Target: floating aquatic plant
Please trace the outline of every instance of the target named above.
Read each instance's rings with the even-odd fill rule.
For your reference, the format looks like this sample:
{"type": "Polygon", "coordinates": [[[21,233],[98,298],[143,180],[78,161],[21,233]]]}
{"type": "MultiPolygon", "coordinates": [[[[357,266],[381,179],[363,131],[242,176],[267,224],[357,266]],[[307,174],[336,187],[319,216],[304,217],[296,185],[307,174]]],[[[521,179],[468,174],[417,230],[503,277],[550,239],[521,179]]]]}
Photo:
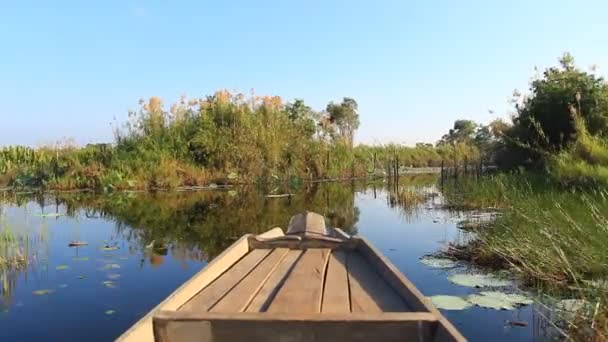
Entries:
{"type": "Polygon", "coordinates": [[[420,259],[420,262],[428,267],[445,269],[448,268],[452,268],[457,266],[456,262],[450,259],[444,258],[437,258],[429,256],[420,259]]]}
{"type": "Polygon", "coordinates": [[[76,261],[88,261],[89,259],[89,257],[75,257],[71,260],[76,261]]]}
{"type": "Polygon", "coordinates": [[[33,294],[38,295],[46,295],[50,294],[54,292],[54,290],[50,289],[40,289],[42,290],[37,290],[33,291],[33,294]]]}
{"type": "Polygon", "coordinates": [[[478,294],[471,295],[466,299],[470,302],[481,307],[499,310],[513,310],[519,306],[524,305],[529,305],[533,303],[533,300],[525,296],[516,294],[510,294],[494,291],[483,291],[478,294]]]}
{"type": "Polygon", "coordinates": [[[36,214],[35,216],[43,218],[54,218],[58,217],[63,216],[63,214],[57,213],[38,213],[40,214],[36,214]]]}
{"type": "Polygon", "coordinates": [[[112,288],[116,287],[116,283],[114,281],[108,280],[106,280],[102,282],[105,287],[112,288]]]}
{"type": "Polygon", "coordinates": [[[499,287],[508,286],[512,284],[511,280],[503,279],[499,278],[493,275],[487,274],[456,274],[448,276],[448,280],[458,285],[470,287],[499,287]]]}
{"type": "Polygon", "coordinates": [[[57,267],[56,265],[56,270],[65,270],[71,268],[67,265],[58,265],[57,267]]]}
{"type": "Polygon", "coordinates": [[[440,309],[451,310],[463,310],[468,308],[472,306],[472,304],[464,299],[460,297],[447,295],[438,295],[430,297],[432,302],[436,307],[440,309]]]}
{"type": "Polygon", "coordinates": [[[119,269],[120,267],[120,265],[116,264],[107,264],[105,265],[104,265],[102,269],[106,270],[111,269],[119,269]]]}

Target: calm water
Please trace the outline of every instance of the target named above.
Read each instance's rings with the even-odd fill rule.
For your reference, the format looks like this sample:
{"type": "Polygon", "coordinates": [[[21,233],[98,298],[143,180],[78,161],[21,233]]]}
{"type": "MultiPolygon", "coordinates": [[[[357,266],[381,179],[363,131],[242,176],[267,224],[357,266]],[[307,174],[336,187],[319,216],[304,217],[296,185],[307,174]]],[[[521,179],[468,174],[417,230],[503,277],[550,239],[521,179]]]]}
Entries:
{"type": "MultiPolygon", "coordinates": [[[[434,177],[402,178],[397,191],[383,183],[371,184],[330,183],[301,187],[293,198],[267,198],[259,191],[247,189],[148,194],[132,193],[98,196],[83,193],[52,195],[0,194],[2,209],[0,228],[28,234],[28,252],[34,256],[26,270],[0,269],[0,341],[110,341],[118,336],[237,238],[248,232],[259,233],[276,226],[285,227],[290,216],[306,209],[324,214],[332,225],[365,236],[376,246],[427,296],[439,294],[464,295],[479,291],[450,283],[446,278],[451,272],[462,272],[463,268],[447,271],[428,268],[419,262],[419,257],[440,249],[449,241],[466,240],[468,235],[455,226],[464,213],[449,212],[440,207],[441,197],[434,185],[434,177]],[[69,248],[68,243],[75,240],[88,242],[88,246],[69,248]],[[41,212],[66,214],[58,217],[40,217],[41,212]],[[53,291],[45,294],[33,293],[41,290],[53,291]]],[[[445,315],[472,341],[543,341],[543,326],[535,316],[532,306],[513,311],[496,311],[477,307],[463,311],[444,311],[445,315]],[[505,327],[506,320],[529,322],[527,327],[505,327]]]]}

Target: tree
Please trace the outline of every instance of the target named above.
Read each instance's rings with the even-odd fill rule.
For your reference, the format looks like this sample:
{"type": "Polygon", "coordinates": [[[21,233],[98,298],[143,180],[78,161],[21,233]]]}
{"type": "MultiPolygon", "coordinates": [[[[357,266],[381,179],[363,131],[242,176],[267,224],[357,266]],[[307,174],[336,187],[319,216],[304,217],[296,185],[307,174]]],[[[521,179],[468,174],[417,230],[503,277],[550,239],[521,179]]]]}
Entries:
{"type": "Polygon", "coordinates": [[[455,121],[453,127],[447,134],[443,136],[439,142],[439,144],[448,144],[453,145],[457,143],[469,143],[473,140],[476,130],[478,126],[474,121],[461,119],[455,121]]]}
{"type": "Polygon", "coordinates": [[[576,131],[572,115],[572,107],[582,116],[590,134],[604,136],[608,135],[608,84],[601,77],[582,71],[575,67],[573,57],[567,53],[559,59],[559,66],[546,69],[541,77],[533,81],[530,86],[530,96],[521,98],[520,94],[516,94],[516,115],[513,121],[513,127],[508,133],[509,137],[521,144],[536,149],[552,152],[560,151],[569,145],[575,138],[576,131]]]}
{"type": "Polygon", "coordinates": [[[341,103],[338,104],[331,102],[327,105],[326,110],[328,114],[328,118],[330,123],[336,126],[338,135],[347,142],[348,146],[352,148],[354,139],[354,134],[360,124],[358,112],[358,104],[353,98],[344,97],[341,103]]]}

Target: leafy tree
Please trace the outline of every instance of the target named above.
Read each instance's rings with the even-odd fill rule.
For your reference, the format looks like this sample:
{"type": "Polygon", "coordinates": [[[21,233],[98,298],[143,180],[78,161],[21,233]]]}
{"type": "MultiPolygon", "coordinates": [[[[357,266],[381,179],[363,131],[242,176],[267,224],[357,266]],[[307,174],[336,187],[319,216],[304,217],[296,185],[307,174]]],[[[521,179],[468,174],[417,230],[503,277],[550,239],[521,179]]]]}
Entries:
{"type": "Polygon", "coordinates": [[[328,103],[326,110],[328,114],[329,122],[336,126],[338,135],[347,142],[348,146],[352,148],[354,139],[354,133],[358,128],[360,124],[358,112],[358,104],[353,98],[344,97],[341,103],[337,104],[332,102],[328,103]]]}
{"type": "Polygon", "coordinates": [[[546,69],[540,78],[533,80],[530,86],[530,95],[526,97],[516,94],[516,115],[513,120],[513,127],[508,133],[508,137],[514,140],[521,146],[530,147],[529,151],[544,151],[552,153],[562,150],[574,141],[576,131],[572,112],[573,108],[580,114],[591,135],[607,136],[608,132],[608,85],[602,78],[590,73],[585,72],[575,67],[573,57],[566,52],[559,61],[559,66],[546,69]]]}
{"type": "Polygon", "coordinates": [[[461,119],[455,121],[453,127],[447,134],[443,136],[439,143],[440,144],[448,144],[453,145],[457,143],[468,143],[472,141],[478,125],[472,120],[467,120],[461,119]]]}

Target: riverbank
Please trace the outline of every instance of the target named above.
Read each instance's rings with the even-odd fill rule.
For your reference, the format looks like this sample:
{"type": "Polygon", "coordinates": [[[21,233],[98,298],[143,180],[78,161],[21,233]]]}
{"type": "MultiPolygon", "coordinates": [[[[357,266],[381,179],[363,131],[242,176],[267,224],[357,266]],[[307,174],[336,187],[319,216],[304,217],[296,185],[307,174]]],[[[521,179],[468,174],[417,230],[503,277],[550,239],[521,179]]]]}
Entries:
{"type": "Polygon", "coordinates": [[[605,304],[608,299],[608,255],[605,250],[608,245],[608,192],[604,189],[583,189],[565,188],[540,175],[522,174],[500,174],[476,180],[462,179],[455,183],[446,184],[444,191],[448,205],[452,207],[498,211],[496,218],[479,225],[469,224],[467,228],[477,233],[477,239],[466,246],[451,246],[447,253],[454,257],[492,268],[507,268],[519,277],[527,285],[554,296],[575,297],[586,302],[588,310],[581,309],[579,317],[584,317],[585,327],[594,330],[599,339],[608,337],[608,309],[605,304]]]}

